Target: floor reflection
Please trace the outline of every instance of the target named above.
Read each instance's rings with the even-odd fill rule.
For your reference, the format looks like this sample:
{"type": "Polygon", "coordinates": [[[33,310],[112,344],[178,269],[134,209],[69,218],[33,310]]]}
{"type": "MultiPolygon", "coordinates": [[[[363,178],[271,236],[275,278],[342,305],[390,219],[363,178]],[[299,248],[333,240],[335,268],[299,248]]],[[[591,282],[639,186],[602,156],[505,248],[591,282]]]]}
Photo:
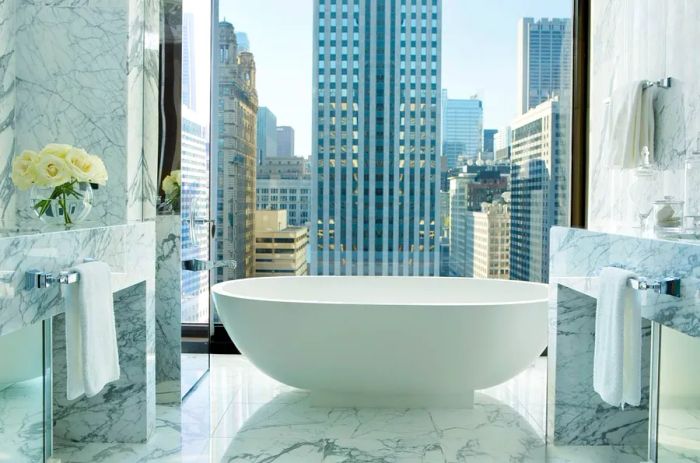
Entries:
{"type": "Polygon", "coordinates": [[[543,462],[545,457],[544,438],[522,416],[509,406],[485,394],[476,393],[474,409],[382,409],[320,408],[311,406],[308,392],[286,392],[264,405],[247,420],[236,434],[222,456],[221,461],[254,462],[287,461],[312,462],[330,461],[385,462],[416,461],[426,462],[465,461],[494,462],[514,461],[521,462],[543,462]]]}

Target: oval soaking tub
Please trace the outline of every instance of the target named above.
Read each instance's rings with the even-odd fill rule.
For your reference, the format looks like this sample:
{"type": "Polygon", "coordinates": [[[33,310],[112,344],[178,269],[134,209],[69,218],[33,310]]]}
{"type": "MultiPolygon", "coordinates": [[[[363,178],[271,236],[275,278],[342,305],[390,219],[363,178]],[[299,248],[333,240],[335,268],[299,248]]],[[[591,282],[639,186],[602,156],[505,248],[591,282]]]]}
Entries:
{"type": "Polygon", "coordinates": [[[515,281],[460,278],[410,277],[306,276],[243,279],[216,284],[212,289],[215,305],[229,335],[242,353],[263,372],[284,384],[311,391],[312,404],[320,406],[396,407],[472,407],[473,391],[496,385],[512,377],[530,365],[547,346],[547,322],[548,290],[546,285],[515,281]]]}

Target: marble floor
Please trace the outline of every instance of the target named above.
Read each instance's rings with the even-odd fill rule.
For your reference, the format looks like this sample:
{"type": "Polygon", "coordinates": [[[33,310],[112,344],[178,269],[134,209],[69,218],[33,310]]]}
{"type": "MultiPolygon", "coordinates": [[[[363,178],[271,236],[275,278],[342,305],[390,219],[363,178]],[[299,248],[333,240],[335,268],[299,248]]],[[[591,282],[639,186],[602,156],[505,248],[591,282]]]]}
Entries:
{"type": "Polygon", "coordinates": [[[182,406],[158,405],[157,430],[147,444],[81,444],[57,442],[54,455],[64,463],[143,462],[297,462],[302,463],[379,462],[383,463],[422,462],[457,462],[498,463],[506,462],[607,463],[639,462],[643,459],[622,449],[598,448],[547,448],[544,444],[546,360],[541,358],[527,370],[503,385],[476,393],[474,410],[428,409],[337,409],[310,407],[308,393],[287,387],[269,378],[240,356],[215,355],[211,360],[211,371],[186,398],[182,406]]]}
{"type": "Polygon", "coordinates": [[[28,380],[11,384],[0,384],[0,462],[11,462],[40,461],[42,456],[43,428],[43,376],[28,380]]]}

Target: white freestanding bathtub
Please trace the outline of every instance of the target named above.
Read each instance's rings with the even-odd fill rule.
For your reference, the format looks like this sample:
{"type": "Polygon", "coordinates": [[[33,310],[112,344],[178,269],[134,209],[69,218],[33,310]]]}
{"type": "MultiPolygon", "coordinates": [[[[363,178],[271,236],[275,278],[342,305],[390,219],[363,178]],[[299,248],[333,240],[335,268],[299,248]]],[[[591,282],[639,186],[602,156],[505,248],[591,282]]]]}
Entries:
{"type": "Polygon", "coordinates": [[[321,406],[399,407],[472,407],[474,390],[496,385],[512,377],[530,365],[547,346],[547,285],[515,281],[460,278],[402,277],[342,277],[278,277],[245,279],[218,283],[212,289],[214,302],[227,331],[236,345],[259,369],[282,383],[311,391],[312,403],[321,406]]]}

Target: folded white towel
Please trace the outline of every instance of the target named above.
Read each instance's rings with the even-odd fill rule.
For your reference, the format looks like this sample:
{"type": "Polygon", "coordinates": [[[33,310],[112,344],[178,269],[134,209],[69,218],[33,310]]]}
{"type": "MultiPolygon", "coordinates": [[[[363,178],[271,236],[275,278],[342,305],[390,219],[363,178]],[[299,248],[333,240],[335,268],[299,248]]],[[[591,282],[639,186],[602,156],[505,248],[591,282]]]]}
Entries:
{"type": "Polygon", "coordinates": [[[647,146],[650,154],[649,161],[654,162],[654,114],[653,105],[654,87],[644,89],[644,81],[638,81],[623,87],[612,94],[608,108],[607,126],[605,130],[603,148],[609,152],[604,153],[609,167],[625,169],[637,168],[640,163],[642,149],[647,146]]]}
{"type": "Polygon", "coordinates": [[[641,398],[641,308],[637,294],[628,284],[629,279],[636,276],[633,272],[613,267],[604,267],[600,275],[600,291],[597,303],[594,360],[594,389],[607,404],[618,406],[629,404],[635,406],[639,405],[641,398]]]}
{"type": "Polygon", "coordinates": [[[96,395],[109,383],[119,379],[120,373],[110,271],[109,266],[102,262],[90,262],[78,265],[71,269],[79,274],[79,283],[62,286],[65,300],[66,324],[67,390],[67,399],[72,400],[85,394],[88,398],[96,395]]]}

